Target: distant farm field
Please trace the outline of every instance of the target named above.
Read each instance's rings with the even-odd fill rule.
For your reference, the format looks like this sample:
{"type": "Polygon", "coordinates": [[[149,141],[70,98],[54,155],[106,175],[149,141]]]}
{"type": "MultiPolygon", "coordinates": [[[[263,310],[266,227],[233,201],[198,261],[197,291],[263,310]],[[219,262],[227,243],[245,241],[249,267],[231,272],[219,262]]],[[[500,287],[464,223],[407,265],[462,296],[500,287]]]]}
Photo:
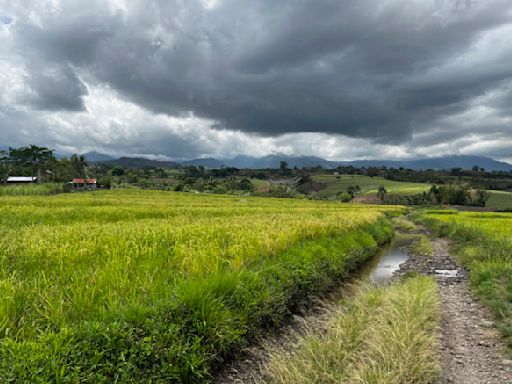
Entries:
{"type": "Polygon", "coordinates": [[[0,196],[0,377],[8,382],[202,382],[215,366],[266,328],[276,326],[309,295],[322,292],[375,252],[379,245],[391,238],[392,230],[384,213],[398,211],[399,207],[365,206],[302,200],[256,198],[132,190],[38,196],[0,196]]]}
{"type": "Polygon", "coordinates": [[[490,196],[486,203],[486,207],[497,209],[512,209],[512,192],[494,190],[490,192],[490,196]]]}
{"type": "Polygon", "coordinates": [[[312,177],[315,181],[322,182],[327,184],[327,188],[322,190],[317,194],[321,197],[334,197],[339,192],[346,192],[349,185],[358,185],[361,189],[361,193],[364,195],[376,194],[380,186],[384,186],[388,193],[399,194],[415,194],[430,190],[431,185],[426,183],[419,183],[401,182],[389,180],[382,177],[372,177],[361,175],[347,175],[321,175],[312,177]]]}

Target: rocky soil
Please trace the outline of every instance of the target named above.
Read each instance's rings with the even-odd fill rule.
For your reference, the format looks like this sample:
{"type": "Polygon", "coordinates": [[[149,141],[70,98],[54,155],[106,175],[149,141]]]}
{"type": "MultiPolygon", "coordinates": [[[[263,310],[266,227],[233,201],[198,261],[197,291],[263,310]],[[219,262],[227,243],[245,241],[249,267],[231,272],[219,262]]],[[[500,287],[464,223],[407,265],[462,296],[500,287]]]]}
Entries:
{"type": "Polygon", "coordinates": [[[512,383],[512,360],[507,359],[505,355],[505,348],[492,324],[490,312],[471,295],[468,285],[468,274],[466,270],[458,265],[449,253],[449,242],[444,239],[436,239],[432,241],[433,251],[433,257],[412,255],[407,262],[401,265],[398,275],[413,271],[435,276],[438,284],[442,301],[442,308],[439,343],[442,368],[442,374],[438,384],[501,384],[512,383]]]}

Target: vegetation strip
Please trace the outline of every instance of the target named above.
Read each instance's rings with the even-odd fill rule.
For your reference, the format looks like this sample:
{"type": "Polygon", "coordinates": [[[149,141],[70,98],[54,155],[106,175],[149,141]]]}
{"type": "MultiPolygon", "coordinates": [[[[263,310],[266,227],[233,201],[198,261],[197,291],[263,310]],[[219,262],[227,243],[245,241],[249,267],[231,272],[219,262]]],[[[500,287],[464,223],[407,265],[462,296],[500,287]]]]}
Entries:
{"type": "Polygon", "coordinates": [[[167,382],[204,382],[214,367],[264,329],[279,325],[307,296],[321,292],[345,276],[392,236],[392,229],[383,212],[397,212],[396,208],[348,205],[306,201],[181,194],[167,192],[115,191],[81,195],[59,195],[48,197],[2,198],[0,208],[0,376],[8,382],[142,382],[163,380],[167,382]]]}
{"type": "Polygon", "coordinates": [[[421,384],[434,383],[439,373],[436,331],[439,318],[440,303],[435,281],[427,277],[411,277],[384,288],[371,288],[345,303],[347,307],[337,309],[325,334],[320,335],[314,332],[299,340],[296,350],[291,353],[277,349],[272,352],[267,374],[262,382],[287,384],[296,383],[354,383],[405,384],[416,383],[421,384]]]}
{"type": "Polygon", "coordinates": [[[43,184],[13,185],[6,185],[0,187],[0,196],[19,196],[28,195],[26,196],[35,195],[50,195],[64,192],[64,184],[58,183],[45,183],[43,184]]]}

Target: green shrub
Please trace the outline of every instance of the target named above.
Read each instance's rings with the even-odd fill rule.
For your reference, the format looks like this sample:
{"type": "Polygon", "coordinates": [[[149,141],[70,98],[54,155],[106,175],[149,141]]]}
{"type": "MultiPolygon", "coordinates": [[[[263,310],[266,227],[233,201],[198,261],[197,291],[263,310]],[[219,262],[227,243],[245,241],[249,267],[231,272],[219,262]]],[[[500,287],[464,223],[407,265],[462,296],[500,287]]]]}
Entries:
{"type": "Polygon", "coordinates": [[[411,250],[414,254],[423,256],[428,257],[432,257],[433,255],[433,249],[430,241],[427,236],[423,235],[422,235],[411,245],[411,250]]]}

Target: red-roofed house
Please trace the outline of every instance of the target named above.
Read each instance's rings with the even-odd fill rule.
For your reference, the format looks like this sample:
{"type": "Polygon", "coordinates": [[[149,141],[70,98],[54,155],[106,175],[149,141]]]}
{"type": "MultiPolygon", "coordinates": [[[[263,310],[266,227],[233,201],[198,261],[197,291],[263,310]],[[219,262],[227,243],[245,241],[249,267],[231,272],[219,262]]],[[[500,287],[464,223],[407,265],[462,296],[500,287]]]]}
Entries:
{"type": "Polygon", "coordinates": [[[86,189],[90,190],[92,189],[96,189],[97,185],[97,180],[93,178],[75,178],[68,184],[71,184],[73,189],[78,190],[86,189]]]}

